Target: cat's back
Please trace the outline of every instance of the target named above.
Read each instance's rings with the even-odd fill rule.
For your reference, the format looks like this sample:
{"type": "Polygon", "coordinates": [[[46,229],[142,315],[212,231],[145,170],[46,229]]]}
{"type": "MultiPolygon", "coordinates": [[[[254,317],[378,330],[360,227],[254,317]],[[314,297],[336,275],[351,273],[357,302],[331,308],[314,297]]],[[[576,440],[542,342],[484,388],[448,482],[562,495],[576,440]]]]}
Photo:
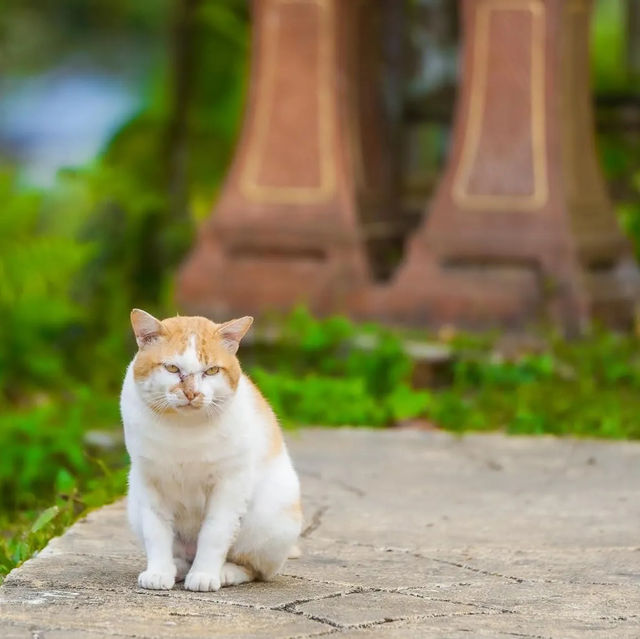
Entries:
{"type": "Polygon", "coordinates": [[[271,463],[281,458],[288,458],[288,453],[278,419],[273,409],[254,382],[245,374],[242,380],[245,386],[245,392],[247,399],[247,406],[250,412],[251,418],[258,428],[256,443],[256,458],[262,465],[271,463]]]}

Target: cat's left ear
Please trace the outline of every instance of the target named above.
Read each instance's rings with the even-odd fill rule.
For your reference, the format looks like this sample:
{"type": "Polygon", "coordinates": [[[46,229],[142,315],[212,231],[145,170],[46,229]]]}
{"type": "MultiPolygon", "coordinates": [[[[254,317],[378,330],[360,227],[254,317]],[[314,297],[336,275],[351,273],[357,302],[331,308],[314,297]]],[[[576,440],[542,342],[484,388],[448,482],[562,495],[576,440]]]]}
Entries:
{"type": "Polygon", "coordinates": [[[132,309],[130,316],[132,325],[138,347],[140,348],[156,340],[160,335],[162,331],[162,326],[159,320],[143,310],[137,309],[132,309]]]}
{"type": "Polygon", "coordinates": [[[218,332],[222,338],[225,348],[234,355],[238,350],[240,341],[249,329],[253,322],[253,317],[246,316],[241,318],[232,320],[225,323],[219,327],[218,332]]]}

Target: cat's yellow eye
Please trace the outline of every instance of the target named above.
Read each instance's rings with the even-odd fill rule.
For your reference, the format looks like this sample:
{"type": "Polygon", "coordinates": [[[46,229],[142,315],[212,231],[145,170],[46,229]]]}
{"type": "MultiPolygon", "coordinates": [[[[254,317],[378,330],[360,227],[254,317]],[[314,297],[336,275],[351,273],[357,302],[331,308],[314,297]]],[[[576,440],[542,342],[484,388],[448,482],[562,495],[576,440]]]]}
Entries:
{"type": "Polygon", "coordinates": [[[177,373],[179,372],[179,368],[175,365],[169,364],[164,366],[166,367],[165,368],[168,372],[173,373],[177,373]]]}
{"type": "Polygon", "coordinates": [[[205,375],[209,375],[210,376],[215,375],[220,371],[220,367],[216,366],[212,366],[205,371],[205,375]]]}

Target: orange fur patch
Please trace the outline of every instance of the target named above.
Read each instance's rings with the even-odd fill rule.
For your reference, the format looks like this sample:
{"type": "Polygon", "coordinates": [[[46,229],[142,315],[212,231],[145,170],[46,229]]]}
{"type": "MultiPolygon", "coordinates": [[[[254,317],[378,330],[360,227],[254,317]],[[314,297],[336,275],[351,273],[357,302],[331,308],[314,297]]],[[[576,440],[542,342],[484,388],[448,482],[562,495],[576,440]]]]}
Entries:
{"type": "Polygon", "coordinates": [[[281,429],[275,418],[270,423],[271,428],[270,433],[270,445],[267,456],[270,459],[276,458],[280,454],[283,449],[284,445],[281,429]]]}
{"type": "Polygon", "coordinates": [[[302,508],[300,498],[298,500],[286,508],[286,512],[296,520],[301,521],[303,517],[302,508]]]}
{"type": "Polygon", "coordinates": [[[253,563],[251,555],[243,553],[236,553],[230,552],[228,558],[232,562],[247,568],[253,569],[253,563]]]}
{"type": "Polygon", "coordinates": [[[284,446],[284,442],[282,432],[276,416],[273,410],[256,385],[249,379],[250,384],[254,392],[258,411],[269,425],[269,431],[268,435],[269,441],[269,445],[266,456],[267,459],[274,459],[280,454],[284,446]]]}

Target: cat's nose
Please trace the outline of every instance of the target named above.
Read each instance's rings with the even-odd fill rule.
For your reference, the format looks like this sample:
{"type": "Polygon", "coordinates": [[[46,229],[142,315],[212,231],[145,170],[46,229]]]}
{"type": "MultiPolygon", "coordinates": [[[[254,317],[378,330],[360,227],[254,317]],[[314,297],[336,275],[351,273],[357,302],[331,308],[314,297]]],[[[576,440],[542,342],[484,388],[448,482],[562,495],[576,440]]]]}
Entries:
{"type": "Polygon", "coordinates": [[[190,389],[183,389],[183,392],[185,396],[188,401],[191,401],[195,398],[197,394],[194,390],[190,389]]]}

